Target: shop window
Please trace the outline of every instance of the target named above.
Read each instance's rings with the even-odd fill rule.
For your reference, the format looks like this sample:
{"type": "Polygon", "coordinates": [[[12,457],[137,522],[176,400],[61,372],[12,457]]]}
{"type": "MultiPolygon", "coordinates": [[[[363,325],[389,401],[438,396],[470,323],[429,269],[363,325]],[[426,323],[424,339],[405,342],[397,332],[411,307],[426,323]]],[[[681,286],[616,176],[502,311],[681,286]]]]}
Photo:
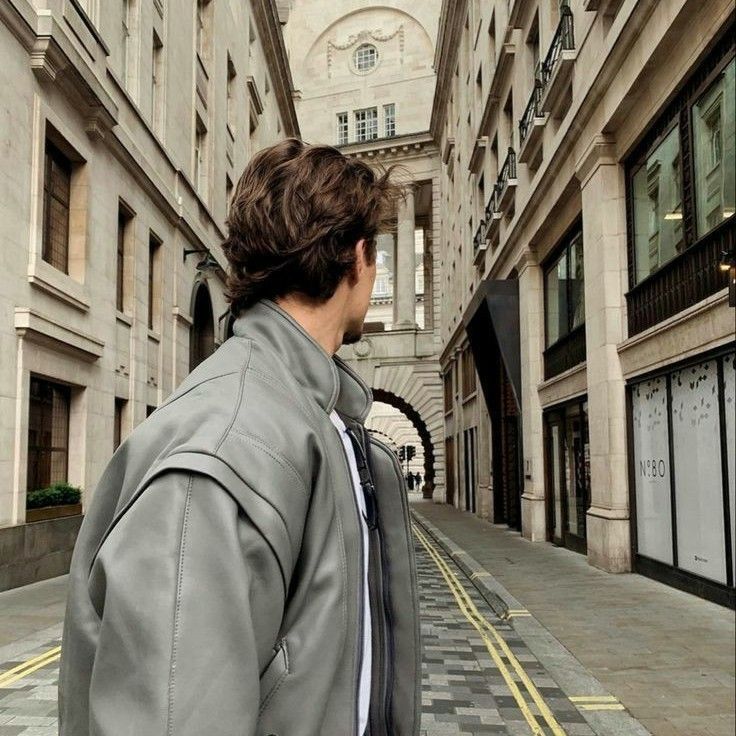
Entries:
{"type": "Polygon", "coordinates": [[[736,354],[729,352],[672,368],[667,372],[637,382],[630,387],[630,418],[632,453],[630,468],[634,507],[637,569],[674,584],[725,602],[731,596],[736,574],[736,501],[736,473],[733,449],[736,443],[736,372],[734,366],[736,354]]]}
{"type": "Polygon", "coordinates": [[[629,333],[633,335],[675,314],[726,287],[726,277],[717,270],[721,252],[732,248],[734,217],[736,210],[736,84],[733,40],[724,35],[652,126],[627,162],[629,292],[627,296],[629,333]]]}
{"type": "Polygon", "coordinates": [[[545,326],[546,332],[545,377],[549,378],[585,361],[585,338],[584,327],[585,315],[584,292],[584,266],[582,228],[581,224],[577,224],[569,236],[565,238],[562,248],[545,265],[544,273],[545,287],[545,326]]]}
{"type": "Polygon", "coordinates": [[[44,488],[53,483],[67,480],[68,465],[70,400],[70,387],[32,376],[30,382],[29,415],[28,419],[27,484],[28,491],[44,488]]]}

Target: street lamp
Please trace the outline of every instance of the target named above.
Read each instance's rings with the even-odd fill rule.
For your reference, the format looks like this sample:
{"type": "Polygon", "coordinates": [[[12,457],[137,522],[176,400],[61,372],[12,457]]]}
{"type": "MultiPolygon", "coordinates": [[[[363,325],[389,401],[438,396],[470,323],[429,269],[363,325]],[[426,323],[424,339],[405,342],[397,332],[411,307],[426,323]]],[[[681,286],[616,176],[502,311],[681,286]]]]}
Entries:
{"type": "Polygon", "coordinates": [[[196,271],[205,272],[219,269],[220,265],[208,249],[203,250],[195,248],[193,249],[183,249],[183,261],[186,261],[187,256],[193,253],[205,254],[196,267],[196,271]]]}

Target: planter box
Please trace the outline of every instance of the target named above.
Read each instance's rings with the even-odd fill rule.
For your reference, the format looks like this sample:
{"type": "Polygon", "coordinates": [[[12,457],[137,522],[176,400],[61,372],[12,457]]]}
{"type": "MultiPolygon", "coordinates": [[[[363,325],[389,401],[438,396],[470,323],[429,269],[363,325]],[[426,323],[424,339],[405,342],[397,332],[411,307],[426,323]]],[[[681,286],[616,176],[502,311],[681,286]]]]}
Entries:
{"type": "Polygon", "coordinates": [[[82,503],[74,504],[61,504],[39,507],[26,510],[26,523],[69,516],[80,514],[82,513],[82,503]]]}

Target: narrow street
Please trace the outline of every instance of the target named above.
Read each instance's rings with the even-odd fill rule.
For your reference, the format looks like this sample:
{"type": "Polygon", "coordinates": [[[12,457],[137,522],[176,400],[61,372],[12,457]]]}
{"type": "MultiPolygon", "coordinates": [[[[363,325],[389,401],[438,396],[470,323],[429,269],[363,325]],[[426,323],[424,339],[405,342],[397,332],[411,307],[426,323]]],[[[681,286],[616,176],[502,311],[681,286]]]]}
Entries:
{"type": "MultiPolygon", "coordinates": [[[[592,678],[584,672],[578,679],[586,688],[566,693],[540,662],[515,627],[515,621],[525,621],[531,615],[521,607],[499,616],[464,572],[421,524],[413,521],[423,639],[422,736],[441,736],[445,734],[491,734],[572,736],[650,733],[636,722],[617,699],[599,687],[591,691],[592,678]]],[[[56,702],[61,620],[49,627],[47,616],[62,615],[66,577],[60,577],[0,594],[0,721],[0,736],[54,736],[56,732],[56,702]],[[11,617],[17,630],[27,635],[17,641],[9,641],[11,617]]]]}

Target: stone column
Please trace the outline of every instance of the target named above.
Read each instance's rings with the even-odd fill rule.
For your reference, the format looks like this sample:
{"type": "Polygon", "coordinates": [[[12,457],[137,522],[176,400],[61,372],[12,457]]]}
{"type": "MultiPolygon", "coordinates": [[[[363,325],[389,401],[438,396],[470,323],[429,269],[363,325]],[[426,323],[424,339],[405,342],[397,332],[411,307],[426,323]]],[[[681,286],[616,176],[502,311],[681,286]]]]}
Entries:
{"type": "Polygon", "coordinates": [[[414,191],[412,184],[407,189],[406,201],[399,200],[397,216],[397,232],[396,255],[394,263],[394,328],[415,328],[415,253],[414,232],[415,224],[414,191]]]}
{"type": "Polygon", "coordinates": [[[588,559],[591,564],[612,572],[623,572],[631,569],[629,504],[627,470],[625,386],[616,346],[625,338],[625,292],[627,283],[625,178],[623,168],[617,164],[613,141],[610,136],[598,135],[588,146],[575,167],[582,194],[588,401],[588,414],[590,447],[591,503],[587,516],[588,559]]]}
{"type": "Polygon", "coordinates": [[[524,486],[522,497],[522,535],[532,541],[546,541],[544,454],[542,410],[537,387],[543,379],[544,315],[542,271],[532,253],[527,251],[517,265],[519,286],[520,337],[522,399],[523,465],[524,486]]]}

